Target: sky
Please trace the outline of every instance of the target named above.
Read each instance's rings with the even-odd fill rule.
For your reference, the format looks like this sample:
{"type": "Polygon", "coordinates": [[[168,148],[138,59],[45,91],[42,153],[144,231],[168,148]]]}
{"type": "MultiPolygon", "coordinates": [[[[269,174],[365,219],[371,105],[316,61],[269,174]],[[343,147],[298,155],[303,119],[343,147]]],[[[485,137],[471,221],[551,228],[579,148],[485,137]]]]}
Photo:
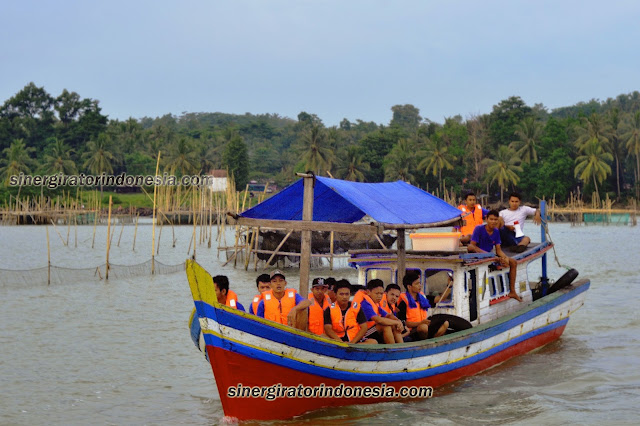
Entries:
{"type": "Polygon", "coordinates": [[[113,119],[152,117],[187,112],[270,113],[295,119],[302,110],[318,116],[327,126],[338,125],[343,118],[388,124],[392,117],[391,106],[410,103],[420,109],[421,116],[440,123],[447,117],[489,113],[494,105],[513,95],[520,96],[530,107],[539,102],[550,109],[640,90],[640,1],[632,0],[529,0],[436,1],[284,0],[83,1],[3,0],[0,15],[0,102],[4,102],[32,81],[55,97],[65,89],[99,101],[103,113],[113,119]]]}

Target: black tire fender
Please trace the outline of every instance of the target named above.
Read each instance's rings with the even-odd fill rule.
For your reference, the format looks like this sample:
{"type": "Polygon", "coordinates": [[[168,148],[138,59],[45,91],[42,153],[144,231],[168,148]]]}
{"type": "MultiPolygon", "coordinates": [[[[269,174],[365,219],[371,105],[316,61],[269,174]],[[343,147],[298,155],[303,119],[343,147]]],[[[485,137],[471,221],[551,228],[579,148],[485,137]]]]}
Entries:
{"type": "Polygon", "coordinates": [[[547,294],[550,294],[571,284],[577,277],[579,273],[576,269],[571,269],[564,274],[552,285],[548,288],[547,294]]]}

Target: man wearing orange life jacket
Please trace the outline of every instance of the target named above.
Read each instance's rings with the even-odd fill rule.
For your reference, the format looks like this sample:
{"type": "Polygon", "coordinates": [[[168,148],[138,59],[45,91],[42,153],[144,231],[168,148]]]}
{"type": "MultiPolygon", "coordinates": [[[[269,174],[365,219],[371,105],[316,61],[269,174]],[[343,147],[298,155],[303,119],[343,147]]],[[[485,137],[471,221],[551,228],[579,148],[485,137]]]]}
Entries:
{"type": "Polygon", "coordinates": [[[216,295],[218,302],[224,305],[234,308],[238,309],[244,312],[245,310],[243,306],[238,301],[237,294],[229,289],[229,282],[227,277],[222,275],[218,275],[213,277],[213,281],[216,295]]]}
{"type": "Polygon", "coordinates": [[[276,270],[271,273],[271,279],[270,283],[271,289],[263,294],[263,300],[259,302],[256,312],[257,316],[297,328],[301,330],[307,330],[308,322],[307,308],[312,304],[310,300],[305,300],[293,289],[286,288],[287,283],[285,277],[281,271],[276,270]]]}
{"type": "Polygon", "coordinates": [[[455,229],[460,231],[462,235],[460,239],[460,243],[467,244],[470,242],[471,236],[476,226],[483,224],[483,219],[488,214],[488,210],[482,208],[480,204],[477,204],[476,195],[472,192],[468,192],[465,197],[465,204],[458,205],[458,207],[462,212],[463,220],[466,221],[464,225],[455,229]]]}
{"type": "Polygon", "coordinates": [[[312,282],[311,293],[308,298],[313,303],[309,308],[309,331],[318,335],[324,335],[324,311],[330,306],[330,300],[326,292],[328,288],[323,278],[314,278],[312,282]]]}
{"type": "Polygon", "coordinates": [[[365,333],[365,337],[374,339],[381,343],[402,343],[402,338],[401,333],[404,328],[403,324],[391,313],[388,312],[379,306],[383,294],[384,283],[378,279],[374,279],[368,282],[366,292],[360,291],[355,295],[352,304],[352,308],[362,310],[367,321],[368,330],[365,333]]]}
{"type": "Polygon", "coordinates": [[[259,292],[253,299],[249,309],[249,313],[256,315],[258,305],[261,300],[263,300],[263,294],[271,289],[270,284],[270,278],[269,274],[262,274],[256,278],[256,285],[259,292]]]}
{"type": "Polygon", "coordinates": [[[410,329],[410,333],[408,337],[412,341],[423,340],[429,338],[442,336],[446,331],[449,325],[448,321],[438,321],[431,322],[427,316],[430,305],[426,297],[422,291],[422,286],[419,272],[412,270],[407,270],[402,283],[407,291],[401,294],[398,306],[398,318],[410,329]]]}
{"type": "Polygon", "coordinates": [[[351,287],[350,283],[346,280],[341,280],[335,285],[336,301],[331,306],[324,311],[324,329],[327,336],[335,340],[352,343],[378,344],[376,340],[363,338],[367,330],[367,326],[363,311],[359,310],[356,314],[356,310],[352,308],[349,302],[351,287]]]}
{"type": "Polygon", "coordinates": [[[387,311],[396,315],[397,311],[397,303],[399,299],[401,292],[400,288],[397,284],[391,283],[386,286],[380,305],[380,306],[387,311]]]}

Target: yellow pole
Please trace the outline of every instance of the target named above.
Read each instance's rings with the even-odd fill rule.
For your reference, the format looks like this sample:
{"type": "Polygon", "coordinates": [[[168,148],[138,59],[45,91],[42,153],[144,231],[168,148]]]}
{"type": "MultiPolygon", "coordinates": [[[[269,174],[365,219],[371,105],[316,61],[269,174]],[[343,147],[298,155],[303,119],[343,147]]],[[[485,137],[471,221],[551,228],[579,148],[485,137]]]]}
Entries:
{"type": "Polygon", "coordinates": [[[50,285],[51,275],[51,270],[50,251],[50,241],[49,236],[48,225],[46,225],[46,233],[47,245],[48,265],[48,285],[50,285]]]}
{"type": "Polygon", "coordinates": [[[105,279],[108,280],[109,274],[109,256],[111,237],[110,229],[111,223],[110,221],[111,217],[111,213],[112,197],[110,194],[109,198],[108,217],[107,239],[106,258],[106,270],[105,279]]]}
{"type": "MultiPolygon", "coordinates": [[[[151,263],[151,274],[153,275],[155,272],[155,226],[156,208],[157,186],[154,178],[154,192],[153,207],[152,228],[151,263]]],[[[157,161],[155,173],[155,177],[157,178],[161,153],[159,150],[157,161]]]]}

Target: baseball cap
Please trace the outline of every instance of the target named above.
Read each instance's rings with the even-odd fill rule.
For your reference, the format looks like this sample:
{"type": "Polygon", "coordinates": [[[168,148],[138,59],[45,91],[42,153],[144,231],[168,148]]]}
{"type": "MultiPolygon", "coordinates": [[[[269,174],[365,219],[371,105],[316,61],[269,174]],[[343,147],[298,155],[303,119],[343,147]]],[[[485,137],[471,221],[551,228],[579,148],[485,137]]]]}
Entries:
{"type": "Polygon", "coordinates": [[[272,271],[270,275],[270,278],[272,281],[275,276],[280,276],[284,279],[286,279],[285,275],[279,269],[275,269],[277,270],[272,271]]]}
{"type": "Polygon", "coordinates": [[[312,282],[312,287],[321,286],[326,286],[324,278],[314,278],[312,282]]]}

